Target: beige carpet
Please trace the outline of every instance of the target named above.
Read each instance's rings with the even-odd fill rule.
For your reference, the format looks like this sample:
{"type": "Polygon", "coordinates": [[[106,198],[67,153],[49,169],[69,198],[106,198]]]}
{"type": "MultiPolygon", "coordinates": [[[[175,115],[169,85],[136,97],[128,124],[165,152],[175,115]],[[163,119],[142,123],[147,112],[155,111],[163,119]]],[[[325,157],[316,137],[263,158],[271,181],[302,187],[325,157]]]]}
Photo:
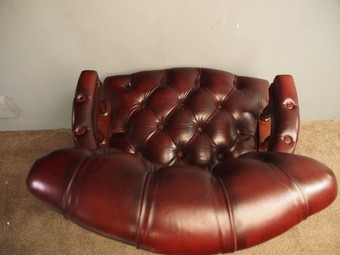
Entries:
{"type": "MultiPolygon", "coordinates": [[[[0,251],[0,255],[15,254],[47,255],[58,254],[99,254],[103,255],[110,254],[125,254],[134,255],[151,254],[92,233],[66,220],[59,214],[47,207],[28,193],[25,186],[25,178],[31,166],[36,159],[58,148],[73,146],[72,139],[69,131],[57,131],[11,132],[0,132],[0,251]]],[[[340,254],[340,196],[330,207],[306,220],[284,234],[256,247],[234,253],[238,255],[280,255],[311,254],[315,255],[328,254],[340,254]]],[[[301,127],[300,139],[296,153],[304,155],[320,160],[334,170],[340,185],[340,121],[304,122],[301,127]]]]}

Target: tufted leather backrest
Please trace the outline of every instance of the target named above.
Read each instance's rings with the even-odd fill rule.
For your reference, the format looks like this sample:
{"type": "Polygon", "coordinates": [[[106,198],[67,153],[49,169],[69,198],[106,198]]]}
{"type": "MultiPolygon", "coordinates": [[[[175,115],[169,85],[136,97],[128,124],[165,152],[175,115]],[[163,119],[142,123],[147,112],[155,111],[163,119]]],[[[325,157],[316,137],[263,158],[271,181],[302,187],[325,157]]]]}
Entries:
{"type": "Polygon", "coordinates": [[[103,85],[102,100],[110,109],[111,120],[110,127],[110,146],[127,152],[140,154],[152,162],[160,165],[189,164],[210,169],[220,161],[227,158],[236,157],[246,152],[258,150],[258,123],[259,117],[268,102],[268,82],[264,80],[245,77],[239,77],[227,72],[209,69],[191,68],[176,68],[167,70],[151,71],[146,71],[128,75],[113,76],[106,78],[103,85]]]}

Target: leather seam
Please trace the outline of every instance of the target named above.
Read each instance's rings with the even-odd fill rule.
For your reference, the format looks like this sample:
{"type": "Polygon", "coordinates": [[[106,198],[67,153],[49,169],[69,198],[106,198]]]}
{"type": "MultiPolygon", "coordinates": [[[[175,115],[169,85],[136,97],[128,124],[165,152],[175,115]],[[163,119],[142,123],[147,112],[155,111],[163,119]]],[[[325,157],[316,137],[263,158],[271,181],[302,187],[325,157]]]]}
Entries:
{"type": "Polygon", "coordinates": [[[198,68],[198,73],[196,78],[197,80],[197,88],[201,88],[201,83],[202,69],[200,68],[198,68]]]}
{"type": "Polygon", "coordinates": [[[149,172],[148,172],[145,178],[144,184],[142,189],[141,200],[139,208],[138,216],[137,221],[136,240],[136,247],[137,249],[140,248],[141,239],[144,239],[146,235],[147,230],[141,226],[144,225],[145,218],[146,204],[147,191],[150,184],[150,178],[151,173],[149,172]]]}
{"type": "Polygon", "coordinates": [[[227,207],[227,211],[229,216],[229,220],[230,224],[234,247],[233,246],[233,251],[236,251],[237,249],[238,244],[237,243],[237,238],[235,224],[232,210],[232,206],[230,200],[226,186],[224,184],[219,176],[217,176],[218,181],[222,189],[227,207]]]}
{"type": "Polygon", "coordinates": [[[94,156],[93,154],[89,159],[88,156],[82,156],[79,163],[74,167],[74,171],[69,182],[65,191],[62,198],[62,202],[63,208],[62,212],[65,218],[70,219],[72,216],[71,207],[76,195],[78,194],[74,194],[74,192],[77,187],[75,187],[75,183],[78,176],[79,179],[79,173],[84,167],[84,165],[88,164],[90,161],[94,156]]]}
{"type": "Polygon", "coordinates": [[[277,164],[271,163],[275,166],[280,169],[283,174],[290,180],[293,185],[293,186],[299,194],[302,202],[304,206],[305,218],[307,218],[310,214],[310,209],[307,200],[302,191],[299,185],[297,180],[284,168],[281,166],[277,164]]]}

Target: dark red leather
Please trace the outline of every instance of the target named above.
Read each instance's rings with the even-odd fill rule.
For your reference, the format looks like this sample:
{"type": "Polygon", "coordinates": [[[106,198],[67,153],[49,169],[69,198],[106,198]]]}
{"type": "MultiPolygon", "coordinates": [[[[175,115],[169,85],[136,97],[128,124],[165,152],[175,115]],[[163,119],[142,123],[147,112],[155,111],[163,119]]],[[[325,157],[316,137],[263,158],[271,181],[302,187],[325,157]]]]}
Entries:
{"type": "Polygon", "coordinates": [[[111,129],[110,146],[131,153],[136,153],[155,163],[163,165],[184,164],[193,165],[209,169],[225,158],[235,157],[246,152],[258,150],[258,117],[268,103],[268,82],[263,80],[236,76],[226,72],[206,69],[180,68],[168,70],[143,72],[127,76],[109,77],[104,81],[103,98],[105,104],[111,103],[111,129]]]}
{"type": "Polygon", "coordinates": [[[111,149],[93,151],[82,149],[64,149],[53,153],[35,164],[28,178],[29,189],[41,199],[52,205],[66,217],[87,228],[104,235],[149,250],[162,253],[197,254],[204,254],[233,251],[256,245],[280,234],[307,217],[329,205],[335,198],[337,192],[334,174],[326,167],[317,161],[301,156],[277,153],[247,153],[237,158],[224,160],[219,166],[215,167],[212,174],[206,170],[195,166],[168,166],[157,168],[150,162],[139,156],[111,149]]]}
{"type": "Polygon", "coordinates": [[[298,136],[299,124],[298,102],[293,78],[287,75],[277,76],[271,86],[264,80],[238,76],[218,70],[194,68],[178,68],[166,70],[141,72],[133,74],[108,77],[102,85],[95,71],[85,71],[81,74],[75,95],[73,111],[73,130],[76,147],[56,151],[36,162],[32,168],[27,180],[27,184],[32,193],[78,224],[101,234],[144,249],[161,253],[192,254],[207,254],[232,251],[249,247],[265,241],[282,233],[310,215],[328,206],[336,198],[337,190],[335,178],[330,169],[315,160],[291,154],[295,148],[298,136]]]}
{"type": "Polygon", "coordinates": [[[272,119],[272,134],[269,141],[268,150],[271,151],[287,152],[289,153],[294,152],[298,137],[298,133],[295,131],[299,129],[299,108],[297,95],[294,83],[292,76],[288,75],[280,75],[275,78],[273,83],[270,88],[270,92],[272,100],[270,105],[272,114],[271,113],[272,119]]]}
{"type": "MultiPolygon", "coordinates": [[[[98,106],[100,102],[99,99],[101,95],[101,90],[102,86],[97,74],[95,71],[86,71],[80,75],[73,103],[72,126],[74,136],[75,146],[95,149],[97,146],[98,134],[100,133],[98,129],[98,124],[101,115],[98,108],[101,109],[98,106]]],[[[105,117],[103,113],[102,116],[105,117]]]]}

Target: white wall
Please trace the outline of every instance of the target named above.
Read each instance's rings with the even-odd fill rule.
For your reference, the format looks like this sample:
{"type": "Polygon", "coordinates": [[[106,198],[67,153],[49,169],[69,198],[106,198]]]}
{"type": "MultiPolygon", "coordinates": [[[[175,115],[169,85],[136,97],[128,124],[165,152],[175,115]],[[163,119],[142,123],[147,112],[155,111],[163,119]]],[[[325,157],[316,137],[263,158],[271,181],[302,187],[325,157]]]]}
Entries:
{"type": "Polygon", "coordinates": [[[51,0],[0,0],[0,94],[6,94],[23,109],[19,119],[0,119],[0,130],[16,130],[70,128],[72,98],[80,71],[84,69],[96,69],[102,78],[110,74],[127,73],[148,69],[154,69],[181,66],[197,66],[223,69],[239,75],[255,76],[271,80],[279,73],[291,73],[295,78],[300,100],[302,120],[340,119],[340,0],[334,0],[184,0],[51,0]]]}

